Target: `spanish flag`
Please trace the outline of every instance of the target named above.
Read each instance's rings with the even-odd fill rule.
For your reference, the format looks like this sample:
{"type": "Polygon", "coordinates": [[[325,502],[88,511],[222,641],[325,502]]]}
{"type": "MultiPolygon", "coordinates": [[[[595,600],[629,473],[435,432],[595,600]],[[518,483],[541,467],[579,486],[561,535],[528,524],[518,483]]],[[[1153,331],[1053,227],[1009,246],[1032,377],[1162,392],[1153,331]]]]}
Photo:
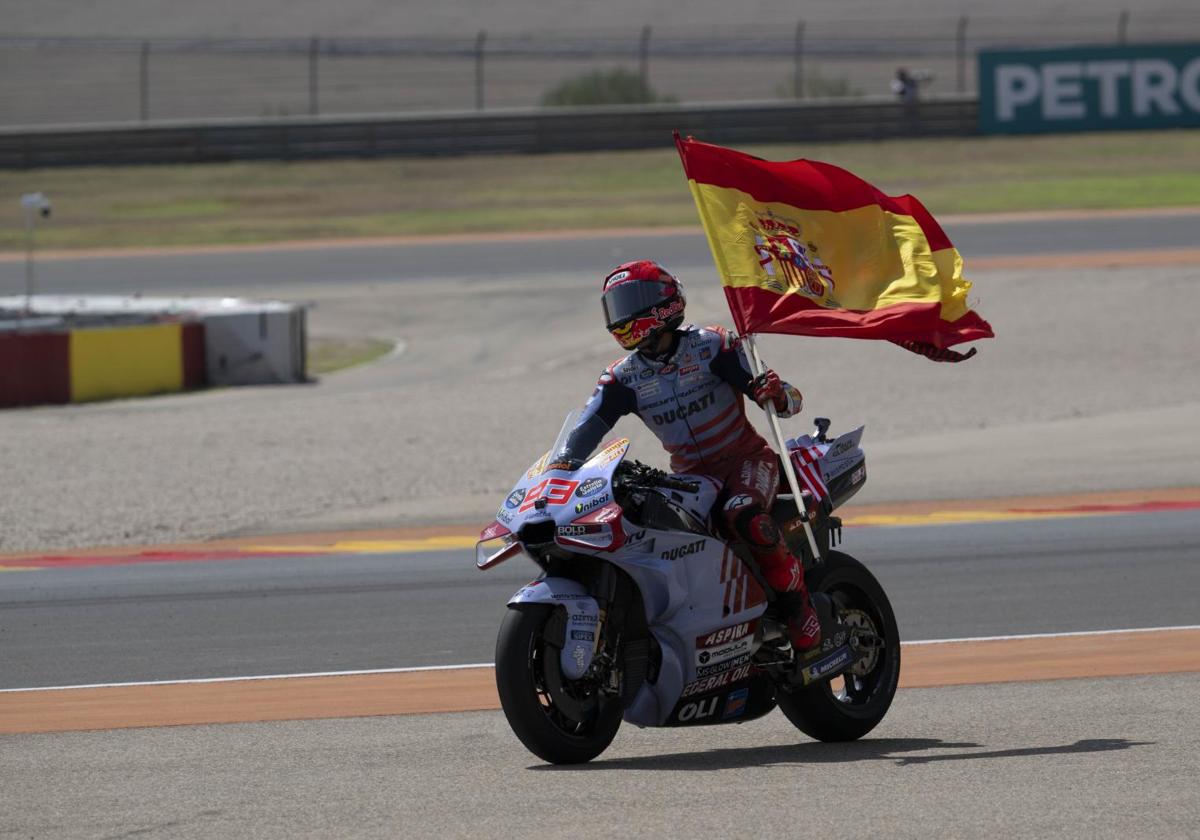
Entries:
{"type": "Polygon", "coordinates": [[[910,195],[891,197],[842,168],[816,161],[771,162],[733,150],[676,136],[676,145],[739,333],[778,333],[888,340],[937,361],[958,362],[975,354],[974,347],[966,354],[947,349],[956,344],[994,336],[990,325],[968,307],[967,295],[972,285],[963,278],[961,257],[939,225],[920,202],[910,195]]]}

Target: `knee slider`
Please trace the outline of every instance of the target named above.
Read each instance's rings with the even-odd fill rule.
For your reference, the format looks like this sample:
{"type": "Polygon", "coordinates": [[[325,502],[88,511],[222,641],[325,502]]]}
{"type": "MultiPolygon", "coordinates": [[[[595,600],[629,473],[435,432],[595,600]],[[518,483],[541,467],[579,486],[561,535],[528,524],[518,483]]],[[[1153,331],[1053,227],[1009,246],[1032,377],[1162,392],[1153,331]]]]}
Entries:
{"type": "Polygon", "coordinates": [[[780,542],[781,535],[773,519],[763,511],[762,507],[749,496],[734,496],[725,506],[724,511],[726,523],[737,537],[754,546],[765,547],[772,547],[780,542]]]}

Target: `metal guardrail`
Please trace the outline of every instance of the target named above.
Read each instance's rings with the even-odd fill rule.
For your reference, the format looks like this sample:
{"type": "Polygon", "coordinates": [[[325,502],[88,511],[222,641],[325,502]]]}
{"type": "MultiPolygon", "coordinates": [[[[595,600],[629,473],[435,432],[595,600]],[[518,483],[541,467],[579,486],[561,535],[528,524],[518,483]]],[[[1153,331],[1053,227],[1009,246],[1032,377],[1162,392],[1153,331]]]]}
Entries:
{"type": "Polygon", "coordinates": [[[421,156],[491,153],[529,153],[653,148],[667,146],[672,129],[717,143],[734,144],[965,135],[977,133],[977,99],[973,96],[948,96],[905,105],[890,98],[839,100],[805,103],[759,103],[694,106],[667,105],[445,113],[383,117],[209,121],[0,129],[0,168],[21,168],[85,165],[117,165],[215,162],[241,160],[291,160],[348,157],[421,156]]]}

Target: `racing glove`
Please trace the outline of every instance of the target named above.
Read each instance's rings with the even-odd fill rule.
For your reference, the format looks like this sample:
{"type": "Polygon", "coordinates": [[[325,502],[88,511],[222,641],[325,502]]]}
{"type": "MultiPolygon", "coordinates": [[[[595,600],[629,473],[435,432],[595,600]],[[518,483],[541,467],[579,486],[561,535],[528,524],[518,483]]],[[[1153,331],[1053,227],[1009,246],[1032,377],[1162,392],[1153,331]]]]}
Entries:
{"type": "Polygon", "coordinates": [[[795,387],[781,380],[773,370],[768,370],[752,380],[750,384],[752,396],[756,403],[765,410],[767,404],[773,404],[778,414],[782,417],[791,417],[800,411],[802,406],[802,395],[795,387]]]}

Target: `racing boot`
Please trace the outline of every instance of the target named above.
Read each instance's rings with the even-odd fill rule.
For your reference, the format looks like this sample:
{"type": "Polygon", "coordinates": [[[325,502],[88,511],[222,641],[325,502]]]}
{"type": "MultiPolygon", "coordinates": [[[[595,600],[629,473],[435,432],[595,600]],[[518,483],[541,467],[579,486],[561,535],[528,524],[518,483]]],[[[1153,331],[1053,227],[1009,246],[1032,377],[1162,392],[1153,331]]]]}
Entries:
{"type": "Polygon", "coordinates": [[[802,653],[818,648],[822,638],[821,621],[807,590],[800,560],[782,545],[775,551],[757,558],[765,580],[778,594],[777,603],[780,610],[787,618],[789,640],[796,651],[802,653]]]}

